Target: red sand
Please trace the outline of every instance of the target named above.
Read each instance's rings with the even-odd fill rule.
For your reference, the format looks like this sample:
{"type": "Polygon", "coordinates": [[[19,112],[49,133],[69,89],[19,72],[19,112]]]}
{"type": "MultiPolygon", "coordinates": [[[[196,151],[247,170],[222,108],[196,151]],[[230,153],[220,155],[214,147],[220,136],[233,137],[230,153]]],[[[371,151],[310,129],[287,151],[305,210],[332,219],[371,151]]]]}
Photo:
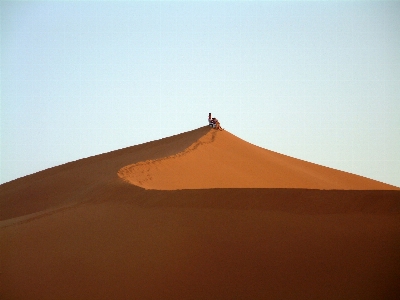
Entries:
{"type": "Polygon", "coordinates": [[[0,185],[0,299],[400,299],[400,192],[398,188],[357,176],[301,161],[251,145],[226,132],[218,132],[205,127],[190,132],[69,163],[0,185]],[[136,177],[137,170],[146,172],[144,178],[136,177]],[[208,177],[210,169],[219,176],[208,177]],[[140,184],[147,190],[130,183],[140,184]]]}
{"type": "Polygon", "coordinates": [[[186,189],[229,188],[295,188],[318,189],[355,189],[359,190],[376,189],[395,189],[392,186],[348,173],[321,166],[279,154],[253,145],[238,138],[226,131],[211,130],[205,135],[181,153],[160,159],[141,162],[124,167],[118,173],[121,178],[133,184],[149,189],[159,189],[163,190],[186,189]]]}

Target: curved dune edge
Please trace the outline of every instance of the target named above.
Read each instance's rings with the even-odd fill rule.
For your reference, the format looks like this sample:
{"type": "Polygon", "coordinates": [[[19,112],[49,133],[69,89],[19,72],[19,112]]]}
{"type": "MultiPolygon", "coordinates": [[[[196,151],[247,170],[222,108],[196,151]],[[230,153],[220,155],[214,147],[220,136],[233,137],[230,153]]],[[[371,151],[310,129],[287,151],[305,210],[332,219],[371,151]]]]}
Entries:
{"type": "MultiPolygon", "coordinates": [[[[215,137],[218,131],[211,130],[206,134],[183,151],[176,154],[165,157],[152,160],[148,160],[128,165],[122,168],[118,172],[118,176],[125,181],[138,186],[142,187],[146,189],[158,189],[156,188],[147,188],[152,185],[153,178],[152,175],[154,166],[156,171],[158,165],[180,157],[182,157],[197,149],[200,146],[211,143],[215,140],[215,137]]],[[[171,190],[171,188],[167,188],[167,190],[171,190]]]]}
{"type": "Polygon", "coordinates": [[[0,227],[3,221],[16,218],[29,219],[35,218],[39,214],[50,212],[73,205],[90,201],[95,198],[103,197],[109,187],[125,185],[116,174],[124,166],[146,160],[166,157],[183,151],[212,129],[208,125],[156,140],[84,158],[49,168],[14,180],[0,185],[0,227]]]}
{"type": "Polygon", "coordinates": [[[237,137],[226,131],[211,130],[182,152],[163,158],[152,160],[148,160],[125,166],[118,171],[118,176],[126,182],[146,189],[163,190],[196,189],[225,188],[284,188],[361,190],[399,190],[399,188],[380,182],[360,176],[289,157],[251,144],[237,137]]]}

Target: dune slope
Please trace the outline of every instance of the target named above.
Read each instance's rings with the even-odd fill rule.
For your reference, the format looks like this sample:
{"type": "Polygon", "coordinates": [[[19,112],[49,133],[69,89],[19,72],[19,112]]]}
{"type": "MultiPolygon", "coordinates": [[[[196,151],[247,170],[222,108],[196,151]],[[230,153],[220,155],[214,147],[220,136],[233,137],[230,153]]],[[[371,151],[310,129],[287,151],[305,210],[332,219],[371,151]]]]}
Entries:
{"type": "Polygon", "coordinates": [[[84,201],[97,191],[102,189],[119,181],[117,174],[118,170],[127,164],[169,156],[183,151],[209,131],[209,127],[203,127],[198,129],[158,140],[95,156],[64,164],[0,185],[0,221],[32,214],[77,203],[84,201]]]}
{"type": "Polygon", "coordinates": [[[182,152],[165,158],[140,162],[126,166],[118,172],[119,176],[130,183],[149,189],[171,190],[176,189],[229,188],[288,188],[364,190],[375,189],[384,190],[397,188],[383,183],[352,174],[332,169],[290,157],[258,147],[242,140],[226,131],[211,130],[205,135],[182,152]]]}
{"type": "Polygon", "coordinates": [[[355,179],[355,184],[362,180],[369,189],[312,189],[310,184],[333,184],[343,184],[340,176],[355,176],[297,160],[245,143],[227,132],[216,132],[204,127],[186,133],[69,163],[0,185],[0,299],[366,299],[400,299],[400,191],[362,177],[355,179]],[[283,175],[277,179],[262,167],[244,174],[258,180],[259,186],[253,186],[238,175],[238,170],[246,167],[244,162],[234,162],[239,157],[251,164],[267,164],[268,168],[292,176],[295,183],[307,184],[307,188],[266,188],[264,179],[284,185],[289,181],[283,175]],[[202,180],[204,166],[210,165],[215,153],[228,152],[225,158],[214,162],[223,173],[232,172],[231,182],[220,180],[218,188],[210,188],[213,181],[202,180]],[[140,185],[130,168],[148,164],[152,166],[144,170],[153,177],[140,185]],[[181,180],[162,181],[163,169],[180,174],[181,180]],[[166,182],[173,184],[185,183],[193,187],[171,188],[166,182]],[[197,177],[186,176],[185,169],[191,165],[197,177]],[[205,185],[194,188],[197,179],[205,185]],[[203,167],[198,166],[200,158],[204,163],[203,167]],[[228,145],[236,146],[228,151],[228,145]]]}

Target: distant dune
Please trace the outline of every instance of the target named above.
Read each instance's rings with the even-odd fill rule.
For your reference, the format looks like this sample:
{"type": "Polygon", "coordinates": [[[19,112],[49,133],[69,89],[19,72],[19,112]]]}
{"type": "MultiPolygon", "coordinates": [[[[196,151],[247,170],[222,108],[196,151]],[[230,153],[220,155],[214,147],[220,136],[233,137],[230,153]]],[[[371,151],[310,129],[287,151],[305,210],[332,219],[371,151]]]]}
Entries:
{"type": "Polygon", "coordinates": [[[299,160],[252,145],[227,132],[203,127],[189,132],[64,164],[0,185],[0,299],[400,299],[400,189],[374,180],[299,160]]]}

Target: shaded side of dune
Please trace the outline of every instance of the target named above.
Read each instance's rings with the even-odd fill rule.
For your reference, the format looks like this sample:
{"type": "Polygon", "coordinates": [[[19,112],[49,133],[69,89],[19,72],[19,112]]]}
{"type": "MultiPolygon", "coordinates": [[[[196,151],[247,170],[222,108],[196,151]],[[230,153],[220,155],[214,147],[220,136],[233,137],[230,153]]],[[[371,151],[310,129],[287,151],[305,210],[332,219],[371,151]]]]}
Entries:
{"type": "Polygon", "coordinates": [[[35,213],[81,202],[88,198],[93,192],[101,189],[112,182],[120,180],[117,175],[118,170],[127,164],[169,156],[181,152],[208,132],[210,128],[206,126],[191,131],[154,141],[71,162],[35,173],[0,185],[0,221],[35,213]]]}
{"type": "Polygon", "coordinates": [[[400,191],[394,190],[321,190],[313,189],[249,188],[236,188],[177,190],[147,190],[125,183],[118,183],[91,195],[90,202],[110,202],[114,201],[133,204],[144,207],[163,208],[171,207],[178,208],[211,209],[265,210],[278,211],[301,214],[369,213],[376,214],[387,214],[400,215],[400,191]]]}
{"type": "Polygon", "coordinates": [[[250,209],[274,211],[281,211],[299,214],[329,214],[352,213],[395,214],[400,214],[400,191],[370,191],[317,190],[303,189],[212,189],[210,190],[190,190],[170,191],[170,193],[155,193],[149,198],[158,200],[155,201],[143,202],[144,206],[165,207],[171,207],[227,209],[242,209],[246,210],[250,209]]]}
{"type": "MultiPolygon", "coordinates": [[[[75,206],[80,203],[117,202],[127,203],[150,208],[169,208],[218,209],[259,210],[278,211],[301,214],[319,214],[364,213],[400,215],[400,191],[392,190],[336,190],[261,188],[236,188],[176,190],[148,190],[117,180],[103,185],[82,195],[78,202],[74,202],[75,206]]],[[[30,208],[29,203],[20,200],[27,206],[21,208],[16,205],[8,207],[2,211],[3,225],[29,221],[50,214],[58,209],[63,210],[65,206],[53,207],[48,210],[39,211],[35,214],[26,215],[26,211],[30,208]],[[9,218],[10,222],[3,222],[9,218]]],[[[33,208],[37,210],[40,206],[36,204],[33,208]]]]}

